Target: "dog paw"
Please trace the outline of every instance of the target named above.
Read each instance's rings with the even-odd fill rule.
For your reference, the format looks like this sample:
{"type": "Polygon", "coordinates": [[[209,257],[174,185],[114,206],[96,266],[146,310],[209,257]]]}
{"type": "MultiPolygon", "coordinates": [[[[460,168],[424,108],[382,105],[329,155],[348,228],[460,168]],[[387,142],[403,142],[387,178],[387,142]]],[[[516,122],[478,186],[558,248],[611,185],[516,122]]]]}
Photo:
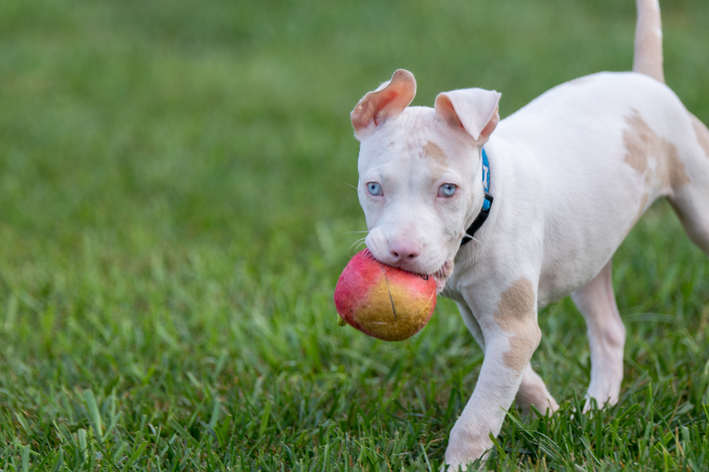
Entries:
{"type": "Polygon", "coordinates": [[[460,462],[456,461],[447,462],[440,468],[441,472],[450,472],[469,471],[482,470],[484,466],[487,459],[486,460],[486,456],[476,459],[472,459],[460,462]]]}
{"type": "Polygon", "coordinates": [[[451,472],[458,471],[476,470],[485,463],[489,451],[494,445],[488,436],[482,436],[472,437],[461,433],[454,427],[451,433],[450,441],[445,454],[445,465],[443,469],[451,472]]]}
{"type": "Polygon", "coordinates": [[[600,396],[596,397],[587,395],[585,404],[583,410],[583,414],[591,413],[595,410],[600,410],[607,406],[611,406],[615,405],[619,399],[608,396],[605,400],[598,400],[603,397],[600,396]]]}

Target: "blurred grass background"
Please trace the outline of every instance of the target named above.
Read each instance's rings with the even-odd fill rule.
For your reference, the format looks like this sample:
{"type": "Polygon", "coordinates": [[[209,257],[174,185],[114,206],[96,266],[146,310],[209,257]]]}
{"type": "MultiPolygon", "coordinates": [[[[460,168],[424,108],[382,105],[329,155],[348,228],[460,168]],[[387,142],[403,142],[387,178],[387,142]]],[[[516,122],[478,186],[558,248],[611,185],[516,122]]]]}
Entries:
{"type": "MultiPolygon", "coordinates": [[[[628,70],[632,64],[635,5],[629,0],[390,1],[80,1],[0,2],[0,470],[224,469],[236,470],[436,470],[442,462],[448,432],[473,389],[482,356],[451,303],[442,299],[429,326],[412,340],[390,345],[337,326],[332,294],[338,274],[354,251],[350,246],[365,227],[355,193],[357,148],[348,117],[359,98],[402,67],[413,71],[419,84],[415,105],[430,105],[439,91],[476,86],[502,91],[501,113],[504,117],[557,83],[600,70],[628,70]]],[[[661,201],[650,209],[618,252],[614,277],[619,306],[627,327],[626,378],[620,405],[591,417],[573,417],[586,387],[590,369],[583,321],[567,298],[539,315],[544,337],[533,363],[564,408],[552,419],[505,423],[490,469],[705,469],[709,463],[707,420],[709,282],[707,258],[690,244],[667,205],[661,201]]],[[[700,0],[662,1],[666,81],[699,119],[709,123],[709,4],[700,0]]]]}

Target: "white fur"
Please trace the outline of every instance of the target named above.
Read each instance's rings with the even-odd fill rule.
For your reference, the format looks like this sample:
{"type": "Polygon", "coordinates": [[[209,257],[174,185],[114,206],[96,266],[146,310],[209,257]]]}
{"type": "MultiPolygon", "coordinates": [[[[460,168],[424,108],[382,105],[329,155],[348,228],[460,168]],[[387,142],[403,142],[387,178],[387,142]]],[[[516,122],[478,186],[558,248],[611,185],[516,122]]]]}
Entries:
{"type": "Polygon", "coordinates": [[[444,295],[456,301],[466,325],[486,354],[474,393],[451,431],[445,462],[457,467],[483,456],[492,445],[489,434],[497,435],[514,398],[527,411],[531,401],[542,411],[559,408],[528,362],[540,340],[535,310],[571,293],[588,324],[592,363],[591,383],[587,395],[600,405],[617,402],[623,373],[622,362],[625,331],[617,310],[611,284],[611,257],[640,215],[659,196],[669,197],[695,243],[709,252],[709,158],[700,145],[688,113],[676,95],[661,82],[637,73],[600,73],[555,87],[495,126],[498,94],[478,89],[446,93],[459,120],[455,120],[447,103],[436,101],[436,109],[402,106],[387,113],[394,117],[369,126],[357,138],[361,139],[358,194],[370,232],[365,240],[375,259],[413,271],[434,275],[444,295]],[[660,140],[675,148],[679,160],[670,166],[683,166],[687,180],[678,185],[656,176],[671,154],[650,149],[644,172],[629,163],[626,136],[633,133],[632,117],[639,117],[660,140]],[[493,205],[490,215],[472,242],[460,247],[461,238],[481,209],[484,196],[481,178],[481,146],[489,156],[493,205]],[[442,184],[456,184],[457,192],[448,199],[438,193],[442,184]],[[370,195],[367,184],[373,182],[381,184],[382,195],[370,195]],[[404,257],[391,249],[395,246],[411,253],[404,257]],[[531,286],[530,294],[517,288],[531,286]]]}

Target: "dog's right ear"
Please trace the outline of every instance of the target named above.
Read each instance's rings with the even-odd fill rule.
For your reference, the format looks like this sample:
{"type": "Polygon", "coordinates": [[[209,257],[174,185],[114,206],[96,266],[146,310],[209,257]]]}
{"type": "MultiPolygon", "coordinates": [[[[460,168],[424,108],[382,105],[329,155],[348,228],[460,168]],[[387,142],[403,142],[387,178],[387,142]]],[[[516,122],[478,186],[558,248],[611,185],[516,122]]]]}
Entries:
{"type": "Polygon", "coordinates": [[[494,130],[499,120],[498,106],[501,94],[495,91],[490,91],[478,88],[470,88],[441,93],[435,99],[435,112],[438,119],[452,127],[467,132],[478,144],[484,144],[494,130]]]}
{"type": "Polygon", "coordinates": [[[387,119],[395,118],[410,104],[416,94],[416,83],[412,73],[403,69],[398,69],[393,75],[390,81],[386,82],[374,91],[367,93],[360,101],[351,113],[351,120],[355,131],[355,135],[359,140],[370,127],[375,127],[387,119]]]}

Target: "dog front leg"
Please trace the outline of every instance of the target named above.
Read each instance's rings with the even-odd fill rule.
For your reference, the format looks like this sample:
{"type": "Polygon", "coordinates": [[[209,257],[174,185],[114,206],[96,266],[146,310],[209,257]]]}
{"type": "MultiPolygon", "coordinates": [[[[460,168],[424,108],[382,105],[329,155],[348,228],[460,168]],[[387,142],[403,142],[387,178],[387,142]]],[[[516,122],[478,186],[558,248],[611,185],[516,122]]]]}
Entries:
{"type": "Polygon", "coordinates": [[[461,467],[465,470],[467,464],[484,455],[493,446],[489,434],[498,435],[505,417],[505,410],[509,410],[517,392],[530,360],[540,341],[541,333],[537,324],[536,303],[536,293],[531,282],[522,278],[502,293],[496,306],[489,310],[474,308],[482,314],[476,317],[484,337],[485,357],[475,390],[472,396],[452,429],[445,456],[447,464],[456,470],[461,467]]]}
{"type": "MultiPolygon", "coordinates": [[[[536,407],[542,414],[552,413],[558,410],[559,406],[553,397],[548,391],[544,382],[532,368],[530,363],[525,369],[515,399],[517,407],[521,410],[524,416],[530,416],[532,406],[536,407]]],[[[485,350],[485,341],[479,324],[472,313],[469,307],[463,302],[456,302],[458,306],[461,316],[469,330],[483,351],[485,350]]]]}

